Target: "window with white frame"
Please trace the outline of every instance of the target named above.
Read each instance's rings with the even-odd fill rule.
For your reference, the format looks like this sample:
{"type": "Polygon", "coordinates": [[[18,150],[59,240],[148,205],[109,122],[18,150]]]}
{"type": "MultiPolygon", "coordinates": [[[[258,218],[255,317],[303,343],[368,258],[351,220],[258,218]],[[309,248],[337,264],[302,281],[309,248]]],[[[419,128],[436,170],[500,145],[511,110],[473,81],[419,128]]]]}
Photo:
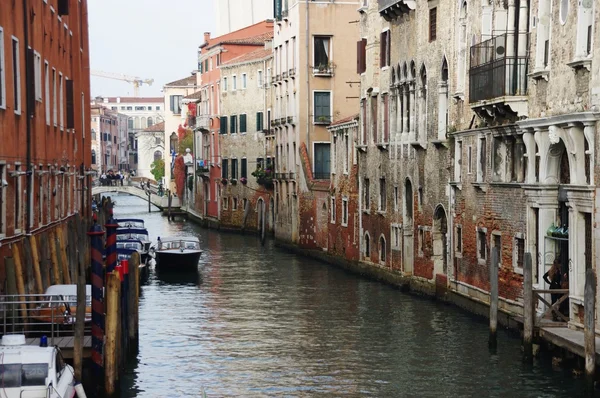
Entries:
{"type": "Polygon", "coordinates": [[[462,229],[462,225],[456,225],[455,230],[455,250],[457,254],[462,253],[463,248],[462,229]]]}
{"type": "Polygon", "coordinates": [[[241,80],[242,87],[240,88],[245,89],[247,88],[247,75],[248,74],[244,73],[242,75],[242,82],[241,80]]]}
{"type": "Polygon", "coordinates": [[[550,33],[552,25],[552,0],[540,0],[538,6],[537,29],[537,34],[536,59],[535,68],[539,71],[550,67],[550,33]]]}
{"type": "Polygon", "coordinates": [[[454,178],[455,182],[461,182],[462,178],[462,153],[463,145],[462,141],[457,141],[457,144],[455,148],[455,155],[454,168],[455,166],[454,174],[454,178]]]}
{"type": "Polygon", "coordinates": [[[519,273],[523,273],[524,262],[525,246],[525,236],[521,233],[517,233],[514,238],[513,249],[513,267],[514,271],[519,273]]]}
{"type": "Polygon", "coordinates": [[[364,253],[363,255],[366,260],[370,259],[370,236],[368,232],[369,231],[366,231],[364,237],[364,253]]]}
{"type": "Polygon", "coordinates": [[[55,127],[57,127],[58,123],[58,106],[57,91],[57,87],[56,70],[54,67],[52,70],[52,74],[53,96],[53,122],[55,127]]]}
{"type": "Polygon", "coordinates": [[[40,54],[36,51],[34,51],[34,71],[35,93],[35,97],[36,101],[41,102],[42,100],[42,65],[41,58],[40,54]]]}
{"type": "Polygon", "coordinates": [[[223,197],[222,200],[222,206],[223,210],[227,210],[228,208],[228,204],[229,198],[227,197],[223,197]]]}
{"type": "Polygon", "coordinates": [[[351,152],[350,151],[350,142],[349,135],[345,133],[343,137],[344,139],[345,154],[344,159],[344,174],[348,174],[349,170],[350,156],[351,152]]]}
{"type": "Polygon", "coordinates": [[[477,235],[477,256],[480,263],[482,262],[485,263],[487,259],[487,243],[486,245],[487,240],[486,237],[487,233],[487,229],[478,227],[476,237],[477,235]]]}
{"type": "Polygon", "coordinates": [[[12,64],[13,70],[13,78],[14,108],[14,113],[21,115],[21,78],[20,61],[19,40],[13,36],[12,39],[12,52],[13,60],[12,64]]]}
{"type": "Polygon", "coordinates": [[[14,190],[14,209],[15,229],[15,233],[19,233],[22,227],[22,196],[21,198],[22,190],[21,177],[19,174],[21,166],[20,164],[15,164],[15,170],[14,185],[13,184],[14,190]]]}
{"type": "Polygon", "coordinates": [[[314,124],[330,124],[332,116],[331,113],[331,91],[314,91],[314,124]]]}
{"type": "Polygon", "coordinates": [[[236,211],[238,207],[238,199],[237,197],[233,197],[232,200],[232,211],[236,211]]]}
{"type": "Polygon", "coordinates": [[[330,200],[330,221],[331,223],[335,223],[336,219],[336,213],[335,198],[333,195],[330,200]]]}
{"type": "Polygon", "coordinates": [[[401,225],[397,224],[392,224],[391,227],[391,240],[392,238],[391,246],[392,250],[400,250],[401,248],[402,237],[401,239],[402,228],[401,225]]]}
{"type": "Polygon", "coordinates": [[[331,146],[331,172],[332,174],[336,174],[337,168],[337,144],[338,140],[336,135],[334,135],[333,138],[333,142],[331,146]]]}
{"type": "Polygon", "coordinates": [[[331,36],[314,36],[313,57],[313,68],[315,73],[331,73],[331,36]]]}
{"type": "Polygon", "coordinates": [[[263,72],[262,70],[258,70],[257,73],[257,84],[259,88],[263,86],[263,72]]]}
{"type": "Polygon", "coordinates": [[[0,27],[0,109],[6,109],[6,89],[5,68],[5,62],[4,39],[4,32],[2,27],[0,27]]]}
{"type": "Polygon", "coordinates": [[[575,57],[577,61],[591,56],[592,51],[594,12],[593,1],[590,0],[578,1],[577,29],[576,46],[575,57]]]}
{"type": "Polygon", "coordinates": [[[270,83],[271,77],[271,68],[267,68],[266,74],[265,85],[265,86],[269,86],[271,82],[270,83]]]}
{"type": "Polygon", "coordinates": [[[348,199],[347,197],[343,197],[342,200],[342,226],[347,226],[348,224],[348,199]]]}
{"type": "Polygon", "coordinates": [[[44,88],[45,94],[44,92],[45,102],[45,112],[46,124],[50,127],[51,119],[50,94],[50,80],[49,65],[47,61],[45,61],[44,66],[45,90],[44,88]]]}
{"type": "Polygon", "coordinates": [[[468,146],[467,151],[467,161],[468,163],[467,168],[468,174],[471,174],[472,172],[472,146],[468,146]]]}
{"type": "Polygon", "coordinates": [[[61,130],[64,128],[64,90],[63,81],[64,81],[62,73],[59,73],[59,113],[60,111],[59,118],[59,123],[61,130]]]}
{"type": "Polygon", "coordinates": [[[231,91],[233,91],[237,90],[237,77],[238,76],[234,75],[232,77],[232,84],[231,91]]]}
{"type": "Polygon", "coordinates": [[[223,90],[224,92],[228,91],[228,77],[224,77],[223,80],[223,86],[222,84],[223,90]]]}
{"type": "Polygon", "coordinates": [[[0,236],[6,236],[6,202],[7,204],[6,195],[8,183],[7,178],[7,171],[5,163],[0,163],[0,236]]]}

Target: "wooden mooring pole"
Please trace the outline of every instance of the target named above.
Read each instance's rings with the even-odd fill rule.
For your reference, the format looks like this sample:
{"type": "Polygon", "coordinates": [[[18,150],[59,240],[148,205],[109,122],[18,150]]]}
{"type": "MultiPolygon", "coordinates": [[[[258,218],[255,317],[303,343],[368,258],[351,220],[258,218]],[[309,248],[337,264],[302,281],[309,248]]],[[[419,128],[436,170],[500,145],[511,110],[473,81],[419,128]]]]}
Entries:
{"type": "Polygon", "coordinates": [[[147,192],[148,200],[148,212],[151,213],[151,191],[149,187],[147,192]]]}
{"type": "Polygon", "coordinates": [[[105,370],[105,391],[109,396],[115,393],[117,384],[119,364],[118,348],[119,344],[120,302],[120,293],[121,283],[119,273],[116,271],[107,274],[106,289],[106,314],[105,337],[105,356],[104,360],[105,370]]]}
{"type": "Polygon", "coordinates": [[[490,315],[489,319],[490,321],[488,347],[494,349],[497,347],[497,327],[498,305],[498,274],[499,252],[499,248],[495,246],[492,250],[492,259],[490,269],[490,315]]]}
{"type": "Polygon", "coordinates": [[[524,253],[524,258],[523,271],[524,275],[523,282],[523,294],[524,298],[523,311],[523,343],[524,355],[523,357],[524,361],[532,363],[533,357],[533,344],[534,316],[533,291],[532,268],[532,262],[531,253],[524,253]]]}
{"type": "Polygon", "coordinates": [[[585,360],[585,364],[586,382],[588,389],[593,390],[596,365],[595,321],[596,287],[597,281],[595,269],[591,268],[586,271],[585,287],[584,294],[584,338],[585,360]]]}
{"type": "Polygon", "coordinates": [[[171,192],[172,191],[168,190],[168,219],[169,221],[172,220],[171,214],[172,196],[171,192]]]}
{"type": "Polygon", "coordinates": [[[129,263],[129,272],[130,276],[129,281],[130,284],[128,293],[129,297],[128,304],[129,305],[128,312],[129,313],[128,320],[128,331],[129,349],[133,354],[137,353],[139,345],[138,337],[139,335],[139,315],[138,311],[139,307],[139,284],[140,272],[139,268],[140,260],[140,256],[138,252],[134,252],[131,257],[129,263]]]}

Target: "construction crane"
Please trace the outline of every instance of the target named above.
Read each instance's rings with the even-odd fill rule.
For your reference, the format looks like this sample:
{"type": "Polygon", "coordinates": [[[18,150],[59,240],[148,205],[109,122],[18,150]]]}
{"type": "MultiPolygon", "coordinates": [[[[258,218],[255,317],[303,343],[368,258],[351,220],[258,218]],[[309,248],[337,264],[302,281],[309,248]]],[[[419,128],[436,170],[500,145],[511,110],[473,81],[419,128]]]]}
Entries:
{"type": "Polygon", "coordinates": [[[142,84],[146,84],[150,86],[154,83],[154,79],[144,79],[137,77],[130,76],[122,74],[112,73],[105,72],[92,70],[90,75],[100,77],[117,80],[125,81],[133,84],[134,88],[134,96],[139,98],[139,89],[142,84]]]}

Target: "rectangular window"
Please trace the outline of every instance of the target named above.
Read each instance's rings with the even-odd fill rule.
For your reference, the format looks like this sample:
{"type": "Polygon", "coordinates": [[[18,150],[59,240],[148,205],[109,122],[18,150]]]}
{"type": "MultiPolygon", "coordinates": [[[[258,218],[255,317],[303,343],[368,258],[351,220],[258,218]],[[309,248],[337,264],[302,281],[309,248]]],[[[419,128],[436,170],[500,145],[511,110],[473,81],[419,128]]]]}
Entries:
{"type": "Polygon", "coordinates": [[[239,198],[236,197],[232,198],[232,209],[233,211],[237,210],[238,204],[238,199],[239,198]]]}
{"type": "Polygon", "coordinates": [[[227,116],[221,116],[220,119],[220,134],[227,134],[228,129],[227,128],[228,124],[228,120],[227,116]]]}
{"type": "Polygon", "coordinates": [[[590,55],[591,54],[592,46],[592,37],[593,25],[589,25],[587,28],[586,48],[586,55],[590,55]]]}
{"type": "Polygon", "coordinates": [[[471,174],[472,172],[472,146],[468,146],[467,160],[468,164],[468,173],[471,174]]]}
{"type": "Polygon", "coordinates": [[[230,134],[235,134],[238,132],[237,119],[237,115],[233,115],[231,116],[230,117],[230,134]]]}
{"type": "Polygon", "coordinates": [[[365,73],[366,69],[366,49],[367,39],[364,38],[357,42],[357,73],[360,74],[365,73]]]}
{"type": "Polygon", "coordinates": [[[344,166],[344,173],[348,174],[349,170],[350,158],[350,139],[348,135],[344,136],[345,145],[345,149],[344,166]]]}
{"type": "Polygon", "coordinates": [[[51,122],[50,93],[50,82],[49,69],[49,65],[47,61],[46,60],[44,65],[45,87],[45,95],[44,93],[45,101],[45,113],[46,123],[49,127],[51,122]]]}
{"type": "Polygon", "coordinates": [[[436,40],[437,34],[437,9],[436,7],[429,9],[429,41],[431,42],[436,40]]]}
{"type": "Polygon", "coordinates": [[[241,159],[241,169],[240,174],[241,178],[247,178],[247,160],[248,159],[245,158],[241,159]]]}
{"type": "Polygon", "coordinates": [[[368,210],[370,209],[370,180],[367,178],[364,179],[363,194],[363,209],[368,210]]]}
{"type": "Polygon", "coordinates": [[[21,195],[22,190],[21,181],[21,177],[19,174],[21,165],[15,165],[15,169],[16,177],[14,177],[14,206],[15,228],[15,232],[20,232],[22,225],[21,226],[22,221],[22,217],[21,208],[22,210],[21,195]]]}
{"type": "Polygon", "coordinates": [[[232,77],[232,86],[231,90],[233,91],[237,90],[237,77],[238,76],[234,75],[232,77]]]}
{"type": "Polygon", "coordinates": [[[477,241],[478,259],[481,260],[487,260],[486,235],[486,231],[479,229],[477,231],[477,241]]]}
{"type": "Polygon", "coordinates": [[[543,66],[546,67],[547,67],[549,62],[549,46],[550,42],[548,38],[547,40],[544,41],[544,47],[543,66]]]}
{"type": "Polygon", "coordinates": [[[336,219],[336,204],[335,197],[332,196],[330,200],[330,221],[331,223],[335,223],[336,219]]]}
{"type": "Polygon", "coordinates": [[[231,178],[237,180],[238,178],[238,159],[232,159],[231,162],[231,178]]]}
{"type": "Polygon", "coordinates": [[[314,91],[314,124],[331,124],[331,92],[322,92],[314,91]]]}
{"type": "Polygon", "coordinates": [[[383,96],[382,94],[383,110],[383,133],[382,142],[384,143],[388,143],[389,141],[389,98],[388,94],[384,94],[383,96]]]}
{"type": "Polygon", "coordinates": [[[257,83],[259,88],[263,86],[263,71],[261,70],[260,69],[257,73],[257,83]]]}
{"type": "Polygon", "coordinates": [[[380,33],[380,67],[385,67],[390,65],[390,59],[391,59],[390,55],[391,51],[390,42],[390,32],[388,29],[387,31],[380,33]]]}
{"type": "Polygon", "coordinates": [[[330,69],[331,63],[331,37],[327,36],[315,36],[314,39],[313,66],[315,72],[327,73],[331,71],[330,69]]]}
{"type": "Polygon", "coordinates": [[[348,198],[342,198],[342,226],[347,226],[348,224],[348,198]]]}
{"type": "Polygon", "coordinates": [[[259,132],[263,131],[264,126],[263,119],[263,112],[257,112],[256,117],[256,130],[259,132]]]}
{"type": "Polygon", "coordinates": [[[41,103],[42,99],[42,66],[41,57],[38,52],[34,51],[33,53],[34,57],[34,70],[35,100],[41,103]]]}
{"type": "Polygon", "coordinates": [[[361,141],[362,145],[366,145],[367,143],[367,118],[366,99],[362,99],[361,102],[361,108],[360,106],[361,113],[360,117],[361,121],[361,141]]]}
{"type": "Polygon", "coordinates": [[[479,148],[478,159],[477,182],[484,182],[486,178],[486,138],[482,136],[479,140],[479,148]]]}
{"type": "Polygon", "coordinates": [[[223,159],[222,162],[222,178],[224,179],[228,179],[229,177],[228,167],[229,163],[228,164],[228,159],[223,159]]]}
{"type": "Polygon", "coordinates": [[[456,182],[461,182],[462,180],[462,155],[463,145],[462,141],[457,141],[455,157],[455,176],[454,178],[456,182]]]}
{"type": "Polygon", "coordinates": [[[462,238],[462,226],[458,225],[456,227],[455,239],[456,243],[455,248],[457,253],[462,253],[462,245],[463,247],[462,238]]]}
{"type": "Polygon", "coordinates": [[[425,230],[420,226],[419,225],[418,232],[418,254],[421,258],[424,254],[425,234],[425,230]]]}
{"type": "Polygon", "coordinates": [[[371,97],[371,111],[370,118],[371,128],[370,135],[371,133],[370,139],[372,142],[376,141],[377,137],[378,127],[378,117],[379,119],[378,110],[378,100],[377,95],[371,97]]]}
{"type": "Polygon", "coordinates": [[[401,226],[397,225],[392,225],[392,249],[396,250],[400,250],[401,248],[401,226]]]}
{"type": "Polygon", "coordinates": [[[14,112],[17,114],[21,114],[21,79],[19,46],[19,42],[17,38],[12,37],[12,51],[13,61],[12,65],[13,69],[13,78],[14,108],[14,112]]]}
{"type": "Polygon", "coordinates": [[[170,98],[170,109],[173,114],[181,114],[181,104],[183,97],[182,95],[171,95],[170,98]]]}
{"type": "MultiPolygon", "coordinates": [[[[73,129],[75,128],[74,111],[75,113],[74,104],[74,81],[68,78],[66,81],[66,129],[73,129]]],[[[115,144],[116,142],[116,136],[115,138],[115,144]]]]}
{"type": "Polygon", "coordinates": [[[242,74],[242,79],[241,83],[242,87],[240,88],[245,89],[247,88],[247,74],[245,73],[242,74]]]}
{"type": "Polygon", "coordinates": [[[229,198],[227,197],[223,197],[222,202],[222,206],[224,210],[227,210],[228,208],[228,204],[229,198]]]}
{"type": "MultiPolygon", "coordinates": [[[[4,163],[0,163],[0,184],[2,185],[0,188],[0,236],[6,235],[6,201],[7,184],[8,184],[6,173],[6,166],[4,163]]],[[[0,38],[2,38],[1,31],[0,32],[0,38]]]]}
{"type": "MultiPolygon", "coordinates": [[[[0,28],[0,109],[6,109],[6,93],[5,62],[4,39],[4,32],[1,26],[0,28]]],[[[0,230],[0,233],[2,233],[2,230],[0,230]]]]}
{"type": "Polygon", "coordinates": [[[63,77],[62,73],[59,73],[59,125],[61,129],[61,131],[64,127],[64,94],[63,77]]]}
{"type": "Polygon", "coordinates": [[[240,127],[239,129],[240,133],[246,133],[247,131],[247,116],[246,114],[242,114],[241,116],[240,114],[240,127]]]}
{"type": "Polygon", "coordinates": [[[387,204],[386,199],[386,182],[385,178],[381,178],[380,180],[379,201],[379,211],[385,211],[386,209],[387,204]]]}
{"type": "Polygon", "coordinates": [[[223,86],[222,84],[223,90],[224,92],[228,91],[228,79],[229,78],[225,77],[223,79],[223,86]]]}
{"type": "Polygon", "coordinates": [[[314,179],[329,179],[331,174],[330,167],[330,143],[314,143],[314,179]]]}
{"type": "Polygon", "coordinates": [[[514,268],[517,269],[522,270],[524,265],[525,242],[525,239],[522,237],[515,237],[514,246],[515,244],[514,263],[514,268]]]}
{"type": "Polygon", "coordinates": [[[265,82],[265,86],[269,86],[271,82],[271,68],[267,68],[265,82]]]}
{"type": "Polygon", "coordinates": [[[396,185],[394,188],[394,211],[397,211],[399,206],[398,188],[396,185]]]}

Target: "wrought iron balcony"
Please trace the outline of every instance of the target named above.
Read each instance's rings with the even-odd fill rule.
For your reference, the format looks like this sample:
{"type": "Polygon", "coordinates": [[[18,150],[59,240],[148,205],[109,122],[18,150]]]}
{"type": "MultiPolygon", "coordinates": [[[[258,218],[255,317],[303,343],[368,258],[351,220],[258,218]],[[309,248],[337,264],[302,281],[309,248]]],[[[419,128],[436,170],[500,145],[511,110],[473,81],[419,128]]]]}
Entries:
{"type": "Polygon", "coordinates": [[[408,13],[416,8],[416,0],[378,0],[379,12],[381,16],[388,21],[394,20],[404,14],[408,13]]]}
{"type": "Polygon", "coordinates": [[[283,80],[287,80],[288,76],[288,72],[282,72],[282,78],[283,80]]]}
{"type": "Polygon", "coordinates": [[[470,52],[469,87],[469,101],[472,107],[494,104],[507,104],[514,113],[520,113],[520,105],[526,104],[528,61],[528,56],[506,55],[506,48],[507,40],[514,40],[514,37],[504,34],[492,38],[471,47],[470,52]]]}
{"type": "Polygon", "coordinates": [[[288,73],[289,77],[294,78],[296,73],[296,69],[294,68],[290,68],[292,69],[289,69],[288,73]]]}

